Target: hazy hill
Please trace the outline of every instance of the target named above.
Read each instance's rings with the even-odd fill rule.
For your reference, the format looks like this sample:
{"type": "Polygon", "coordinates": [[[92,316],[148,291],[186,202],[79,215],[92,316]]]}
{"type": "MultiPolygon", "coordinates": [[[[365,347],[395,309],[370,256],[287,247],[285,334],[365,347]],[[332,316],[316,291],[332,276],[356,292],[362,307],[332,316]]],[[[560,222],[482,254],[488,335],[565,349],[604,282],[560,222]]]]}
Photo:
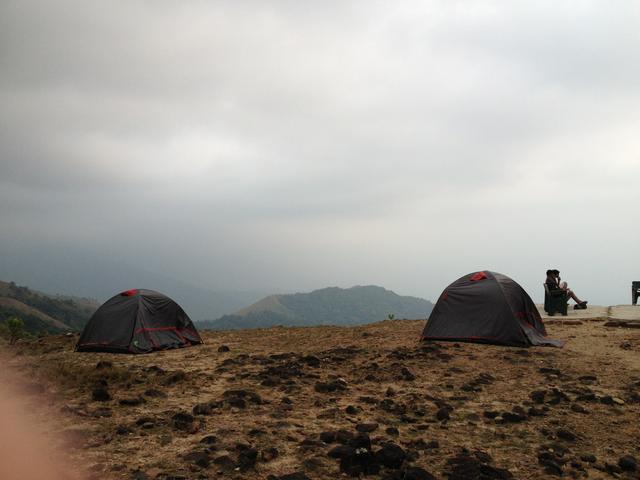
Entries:
{"type": "Polygon", "coordinates": [[[225,315],[215,320],[198,323],[200,328],[225,329],[268,327],[274,325],[297,326],[324,325],[354,325],[374,322],[387,318],[390,314],[397,318],[418,319],[427,318],[434,306],[431,302],[417,297],[401,296],[391,291],[378,286],[356,286],[346,289],[331,287],[313,291],[309,293],[300,293],[284,295],[271,295],[230,315],[225,315]]]}
{"type": "Polygon", "coordinates": [[[0,278],[11,279],[18,283],[46,292],[55,292],[94,298],[101,303],[122,291],[134,288],[141,288],[154,290],[164,293],[179,303],[193,320],[200,320],[216,318],[234,311],[264,296],[267,292],[213,290],[186,282],[148,270],[135,267],[108,257],[78,252],[61,251],[54,254],[28,250],[24,252],[12,250],[0,251],[0,278]]]}
{"type": "Polygon", "coordinates": [[[82,328],[99,305],[95,300],[68,296],[54,296],[35,291],[23,286],[19,286],[12,282],[0,282],[0,323],[13,316],[19,316],[25,323],[26,329],[31,332],[37,332],[44,331],[52,333],[68,330],[78,330],[82,328]]]}

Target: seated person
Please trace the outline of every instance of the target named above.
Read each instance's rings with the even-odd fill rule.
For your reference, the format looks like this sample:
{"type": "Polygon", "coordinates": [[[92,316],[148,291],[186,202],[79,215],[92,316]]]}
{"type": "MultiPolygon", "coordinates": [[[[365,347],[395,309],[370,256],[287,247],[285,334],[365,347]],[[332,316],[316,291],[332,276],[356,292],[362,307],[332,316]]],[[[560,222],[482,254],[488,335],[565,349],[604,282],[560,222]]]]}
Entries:
{"type": "Polygon", "coordinates": [[[548,287],[550,291],[558,290],[562,290],[566,292],[567,296],[573,299],[577,303],[574,305],[574,309],[586,309],[588,302],[580,300],[577,296],[572,290],[568,288],[567,282],[560,282],[559,270],[555,269],[547,270],[547,277],[545,282],[548,287]]]}

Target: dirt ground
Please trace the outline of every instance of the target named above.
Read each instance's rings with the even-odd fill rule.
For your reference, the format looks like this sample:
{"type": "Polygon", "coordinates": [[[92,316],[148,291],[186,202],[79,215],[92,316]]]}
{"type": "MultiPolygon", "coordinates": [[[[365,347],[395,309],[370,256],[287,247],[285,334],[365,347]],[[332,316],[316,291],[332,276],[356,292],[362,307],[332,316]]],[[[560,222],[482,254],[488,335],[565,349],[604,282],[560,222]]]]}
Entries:
{"type": "Polygon", "coordinates": [[[233,478],[238,479],[332,479],[353,476],[376,479],[467,478],[640,478],[634,459],[640,459],[640,329],[604,327],[605,318],[579,321],[546,320],[550,336],[568,341],[564,348],[517,348],[461,343],[420,343],[418,339],[425,321],[393,320],[360,327],[279,328],[203,333],[206,345],[139,356],[72,352],[77,336],[48,337],[5,348],[10,367],[20,374],[25,406],[48,434],[55,432],[61,458],[70,465],[85,464],[88,478],[177,479],[233,478]]]}

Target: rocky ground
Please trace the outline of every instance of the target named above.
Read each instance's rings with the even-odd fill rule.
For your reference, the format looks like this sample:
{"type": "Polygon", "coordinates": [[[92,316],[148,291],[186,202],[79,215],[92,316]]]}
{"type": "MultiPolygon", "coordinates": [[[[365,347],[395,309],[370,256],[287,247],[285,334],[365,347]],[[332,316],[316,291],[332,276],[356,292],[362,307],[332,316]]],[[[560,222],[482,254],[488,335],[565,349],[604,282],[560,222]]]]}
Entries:
{"type": "Polygon", "coordinates": [[[50,432],[54,430],[71,463],[85,463],[90,478],[165,479],[329,479],[355,477],[392,480],[447,479],[640,478],[640,423],[640,329],[606,326],[607,318],[572,319],[547,319],[550,336],[569,341],[564,348],[516,348],[460,343],[419,343],[424,321],[388,321],[356,328],[325,327],[289,328],[204,333],[204,346],[137,356],[72,352],[77,337],[57,336],[26,342],[7,350],[9,364],[22,375],[21,388],[28,395],[27,406],[33,416],[47,418],[50,432]],[[60,418],[50,420],[52,411],[60,418]]]}

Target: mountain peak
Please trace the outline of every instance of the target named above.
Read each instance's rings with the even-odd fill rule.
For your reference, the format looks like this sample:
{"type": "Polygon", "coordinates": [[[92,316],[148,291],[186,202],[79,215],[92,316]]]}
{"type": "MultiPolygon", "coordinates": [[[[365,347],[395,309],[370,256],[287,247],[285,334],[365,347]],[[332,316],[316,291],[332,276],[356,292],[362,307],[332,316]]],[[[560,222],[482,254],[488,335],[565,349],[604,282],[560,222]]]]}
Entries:
{"type": "Polygon", "coordinates": [[[385,319],[391,314],[396,318],[427,318],[433,307],[433,303],[417,297],[401,296],[392,291],[376,285],[357,285],[349,288],[327,287],[304,293],[270,295],[249,306],[215,320],[201,323],[201,328],[215,328],[219,329],[238,328],[253,328],[277,325],[354,325],[374,322],[385,319]]]}

